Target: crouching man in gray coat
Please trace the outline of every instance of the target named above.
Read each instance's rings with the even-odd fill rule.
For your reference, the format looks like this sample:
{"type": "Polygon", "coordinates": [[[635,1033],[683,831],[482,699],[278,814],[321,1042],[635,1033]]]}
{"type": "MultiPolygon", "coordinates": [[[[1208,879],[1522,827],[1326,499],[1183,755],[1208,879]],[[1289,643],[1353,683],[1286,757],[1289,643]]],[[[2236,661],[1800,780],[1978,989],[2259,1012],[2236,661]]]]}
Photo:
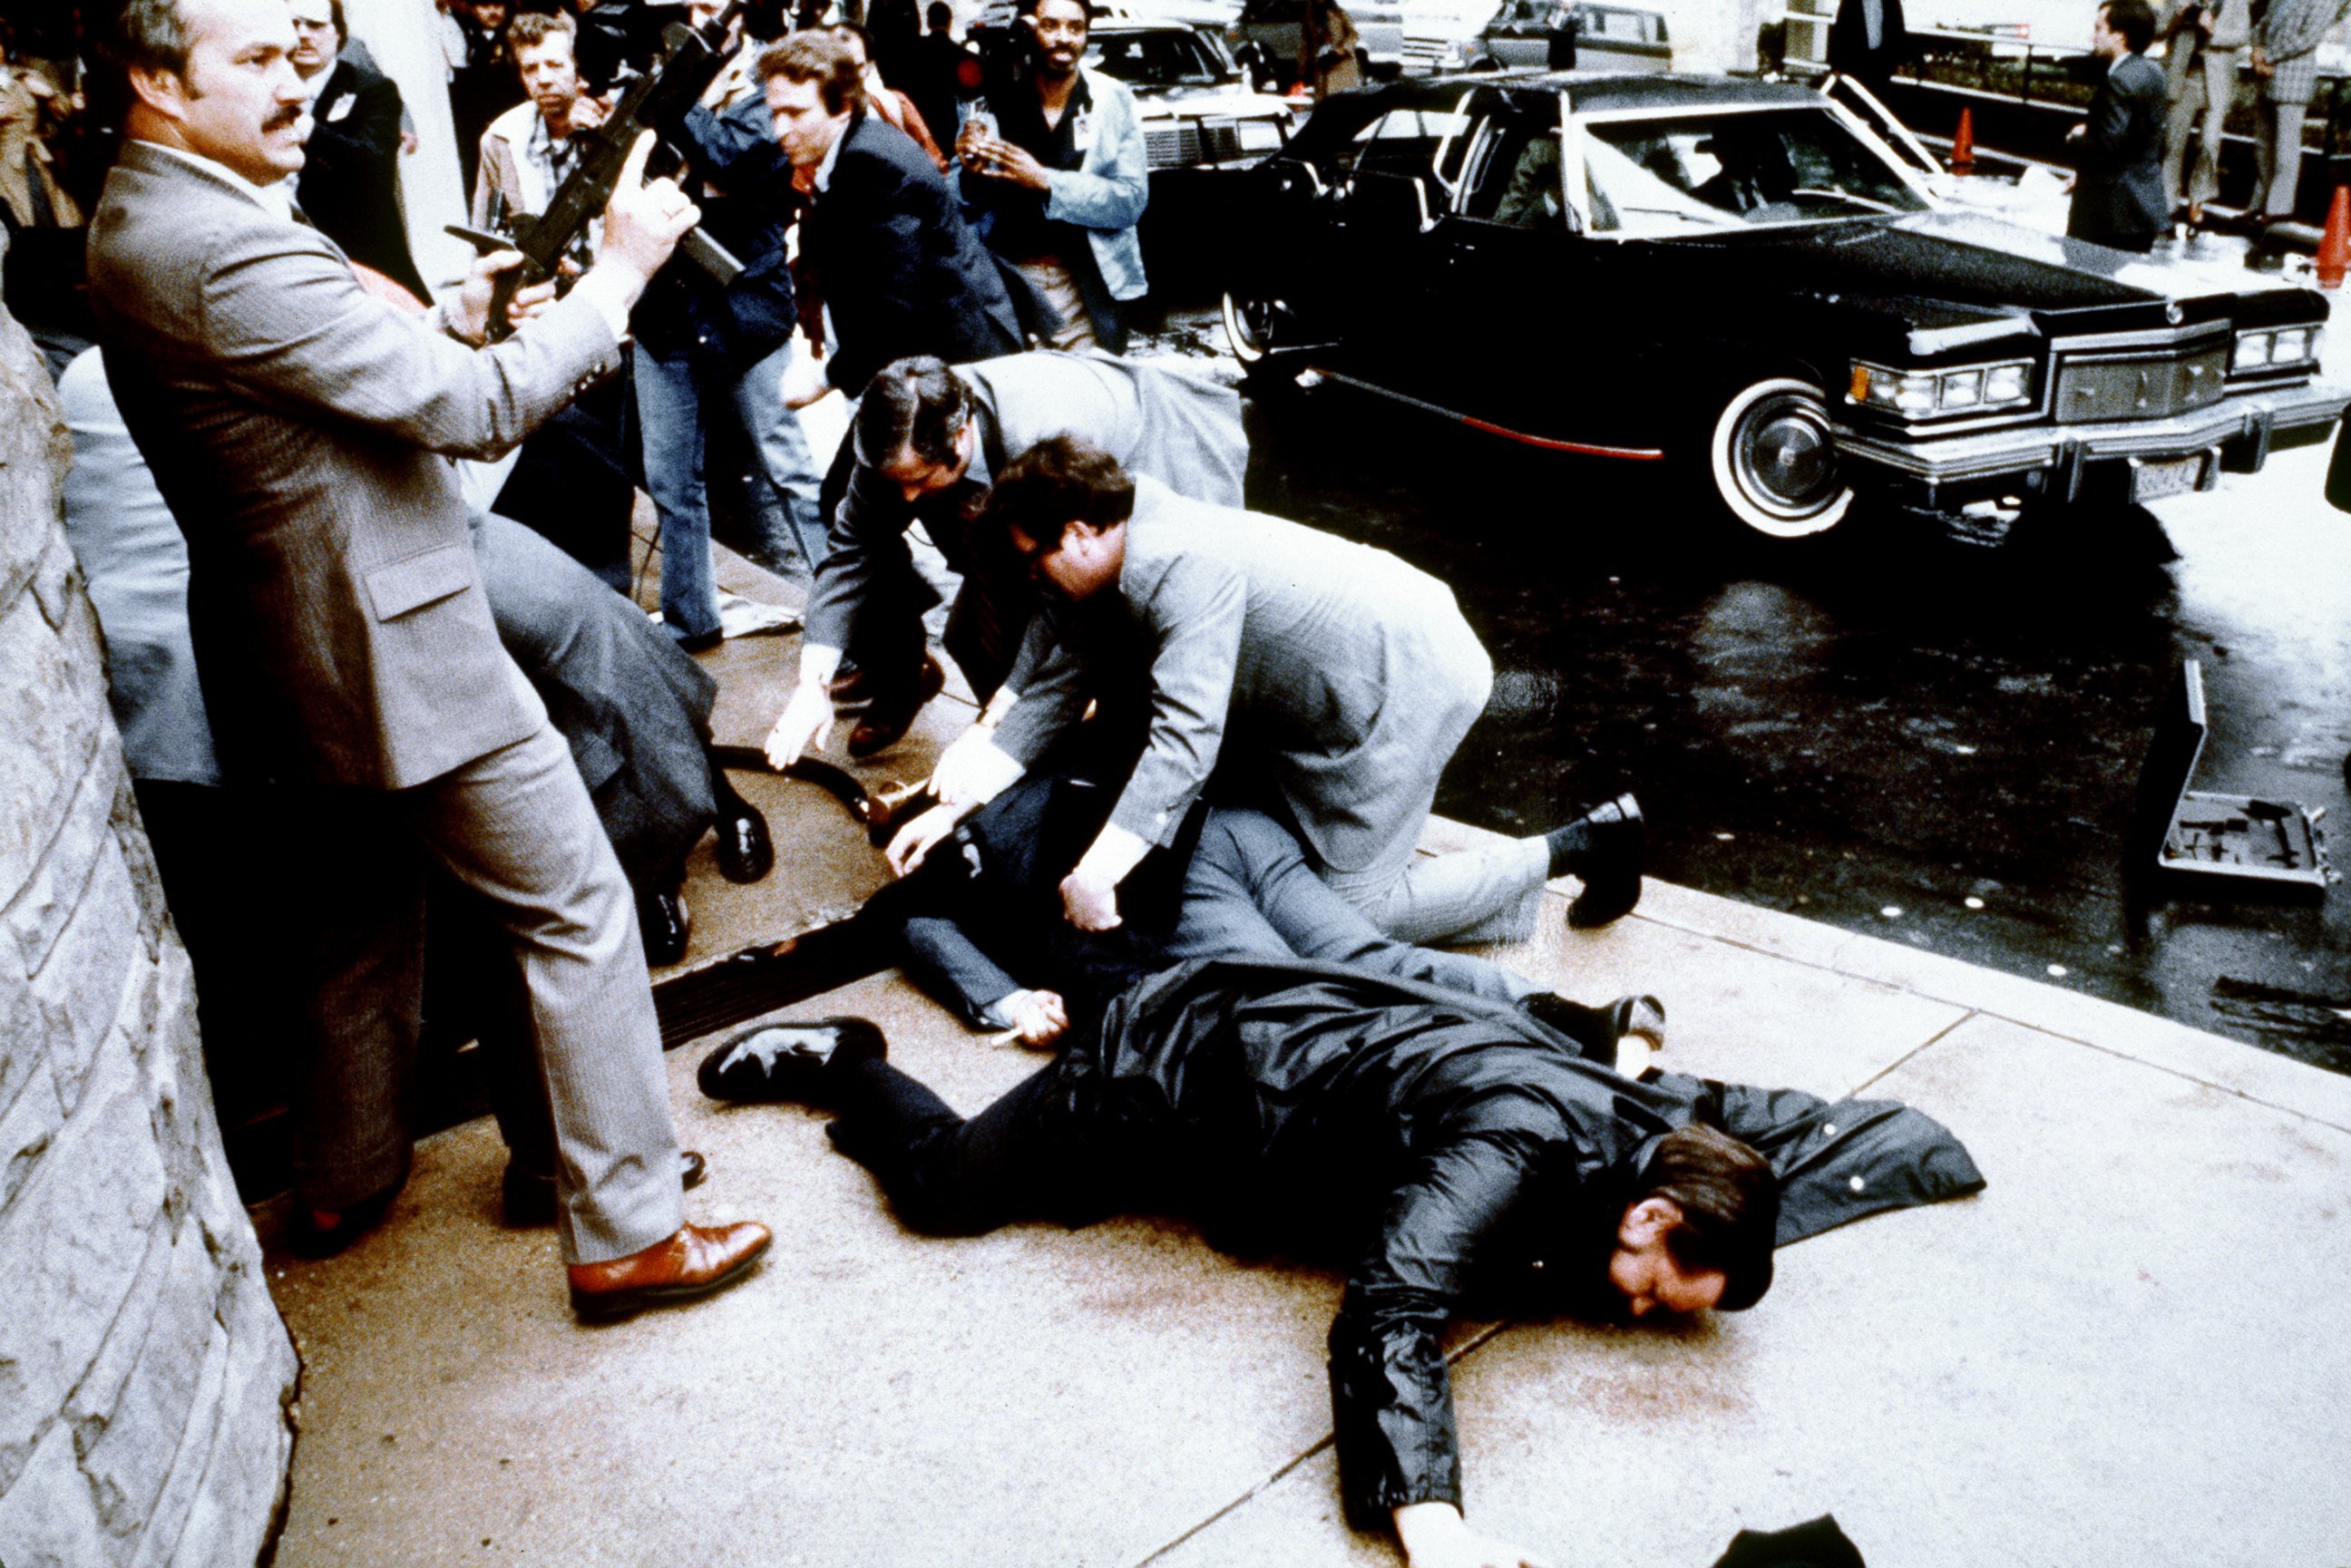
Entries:
{"type": "Polygon", "coordinates": [[[895,743],[939,686],[940,672],[926,653],[921,616],[938,598],[915,570],[904,536],[917,520],[964,578],[945,636],[946,650],[983,700],[1004,687],[1037,603],[1020,562],[977,545],[970,528],[995,477],[1010,459],[1050,434],[1072,434],[1108,452],[1128,468],[1217,505],[1239,507],[1248,450],[1236,391],[1175,369],[1097,355],[1035,351],[952,368],[935,357],[902,359],[879,371],[864,392],[851,438],[855,464],[843,499],[831,518],[829,553],[818,568],[807,614],[799,683],[768,739],[769,761],[779,769],[830,734],[834,697],[871,702],[848,740],[851,756],[863,758],[895,743]],[[855,663],[857,674],[840,680],[844,657],[855,663]]]}
{"type": "MultiPolygon", "coordinates": [[[[1443,768],[1484,706],[1491,684],[1490,662],[1446,586],[1387,553],[1275,517],[1195,501],[1126,471],[1103,450],[1058,436],[1025,452],[1000,475],[987,505],[987,531],[1003,533],[1056,606],[1057,642],[986,742],[1001,765],[994,779],[967,766],[948,804],[970,806],[993,794],[1081,717],[1089,702],[1148,701],[1148,740],[1106,825],[1061,886],[1067,917],[1082,930],[1119,925],[1116,887],[1152,849],[1169,843],[1214,774],[1225,797],[1279,804],[1319,876],[1385,934],[1404,942],[1516,940],[1530,936],[1545,879],[1573,871],[1586,883],[1569,917],[1577,925],[1606,924],[1632,908],[1640,886],[1641,819],[1629,795],[1549,835],[1424,859],[1416,851],[1443,768]]],[[[912,823],[891,852],[901,867],[917,860],[949,822],[944,811],[912,823]]]]}

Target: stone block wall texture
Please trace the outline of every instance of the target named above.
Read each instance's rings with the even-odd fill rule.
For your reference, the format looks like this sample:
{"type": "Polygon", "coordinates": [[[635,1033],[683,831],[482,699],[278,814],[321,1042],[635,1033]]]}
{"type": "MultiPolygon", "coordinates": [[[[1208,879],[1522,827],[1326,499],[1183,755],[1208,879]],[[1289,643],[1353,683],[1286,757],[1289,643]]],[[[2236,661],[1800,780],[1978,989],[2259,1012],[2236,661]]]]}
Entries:
{"type": "Polygon", "coordinates": [[[44,367],[22,327],[0,311],[0,1568],[94,1568],[115,1564],[252,1565],[276,1536],[290,1460],[297,1355],[266,1288],[259,1249],[226,1166],[200,1051],[189,962],[167,915],[108,704],[99,631],[59,523],[58,491],[71,452],[44,367]]]}

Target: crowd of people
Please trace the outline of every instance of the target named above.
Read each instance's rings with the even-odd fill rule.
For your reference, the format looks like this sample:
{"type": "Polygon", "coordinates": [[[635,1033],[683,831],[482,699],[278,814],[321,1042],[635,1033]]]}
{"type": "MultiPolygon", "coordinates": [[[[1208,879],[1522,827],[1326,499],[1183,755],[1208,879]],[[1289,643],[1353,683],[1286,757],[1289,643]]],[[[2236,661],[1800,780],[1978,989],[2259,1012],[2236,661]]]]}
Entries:
{"type": "MultiPolygon", "coordinates": [[[[765,741],[774,768],[825,746],[845,710],[852,758],[896,746],[954,663],[983,702],[886,853],[897,879],[854,918],[962,1019],[1055,1053],[1037,1077],[967,1122],[891,1064],[880,1032],[860,1019],[762,1025],[712,1051],[700,1082],[715,1098],[819,1103],[912,1229],[942,1235],[1174,1202],[1229,1242],[1336,1257],[1350,1271],[1331,1368],[1350,1513],[1394,1528],[1416,1563],[1516,1561],[1465,1527],[1438,1330],[1474,1297],[1638,1316],[1752,1305],[1771,1281],[1772,1247],[1867,1212],[1980,1185],[1948,1133],[1899,1108],[1837,1108],[1656,1071],[1665,1012],[1646,996],[1585,1008],[1448,944],[1525,940],[1549,880],[1574,875],[1573,929],[1618,920],[1641,894],[1643,821],[1628,794],[1538,836],[1421,855],[1437,781],[1489,695],[1492,664],[1447,586],[1391,555],[1247,508],[1248,444],[1230,387],[1122,352],[1145,276],[1135,231],[1149,189],[1127,89],[1086,68],[1083,0],[1034,0],[1001,51],[967,54],[946,5],[837,17],[612,0],[557,11],[453,0],[444,19],[451,115],[470,131],[475,230],[527,235],[569,182],[625,152],[597,212],[539,278],[508,289],[519,256],[492,248],[455,285],[429,288],[402,231],[397,175],[408,107],[352,40],[340,0],[122,0],[51,92],[78,96],[108,153],[87,199],[87,317],[45,317],[77,455],[66,520],[102,620],[131,776],[198,977],[207,1040],[282,1036],[298,1246],[330,1253],[378,1224],[408,1174],[413,1071],[432,998],[492,1049],[509,1224],[558,1223],[574,1311],[599,1320],[701,1296],[747,1279],[770,1241],[763,1225],[690,1223],[683,1197],[706,1172],[674,1133],[648,968],[685,950],[684,856],[715,829],[722,874],[755,883],[778,869],[763,820],[730,784],[710,727],[715,685],[694,656],[722,636],[708,522],[716,476],[739,470],[812,577],[797,681],[765,741]],[[614,141],[632,82],[664,66],[664,21],[695,26],[720,57],[705,89],[668,120],[614,141]],[[630,599],[629,511],[641,487],[660,519],[660,620],[630,599]],[[241,855],[268,837],[327,852],[258,889],[241,855]],[[814,450],[798,412],[833,392],[853,405],[838,453],[814,450]],[[942,592],[913,557],[917,528],[955,576],[939,646],[924,622],[942,592]],[[689,234],[725,249],[718,270],[680,253],[689,234]]],[[[78,228],[72,184],[38,162],[6,209],[78,228]]]]}

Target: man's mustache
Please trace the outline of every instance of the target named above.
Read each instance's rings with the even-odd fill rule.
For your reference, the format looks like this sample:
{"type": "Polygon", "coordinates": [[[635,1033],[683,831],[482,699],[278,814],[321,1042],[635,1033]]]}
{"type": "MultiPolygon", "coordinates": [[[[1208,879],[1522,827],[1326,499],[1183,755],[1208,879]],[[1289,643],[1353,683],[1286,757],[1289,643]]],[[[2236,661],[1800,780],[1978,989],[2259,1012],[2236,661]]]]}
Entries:
{"type": "Polygon", "coordinates": [[[282,107],[269,116],[263,125],[264,132],[273,132],[293,127],[303,119],[307,111],[302,105],[289,105],[282,107]]]}

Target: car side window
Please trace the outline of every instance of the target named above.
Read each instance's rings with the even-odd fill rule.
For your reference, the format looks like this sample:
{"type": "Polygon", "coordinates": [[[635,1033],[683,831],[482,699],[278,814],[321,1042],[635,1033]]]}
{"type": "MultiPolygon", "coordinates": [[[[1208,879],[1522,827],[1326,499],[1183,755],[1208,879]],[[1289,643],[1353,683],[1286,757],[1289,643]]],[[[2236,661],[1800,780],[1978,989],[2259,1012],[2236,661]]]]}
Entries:
{"type": "Polygon", "coordinates": [[[1467,94],[1448,107],[1417,106],[1394,109],[1365,125],[1356,133],[1352,147],[1333,164],[1339,174],[1388,173],[1413,176],[1434,175],[1447,193],[1458,188],[1472,141],[1473,117],[1466,111],[1467,94]]]}

